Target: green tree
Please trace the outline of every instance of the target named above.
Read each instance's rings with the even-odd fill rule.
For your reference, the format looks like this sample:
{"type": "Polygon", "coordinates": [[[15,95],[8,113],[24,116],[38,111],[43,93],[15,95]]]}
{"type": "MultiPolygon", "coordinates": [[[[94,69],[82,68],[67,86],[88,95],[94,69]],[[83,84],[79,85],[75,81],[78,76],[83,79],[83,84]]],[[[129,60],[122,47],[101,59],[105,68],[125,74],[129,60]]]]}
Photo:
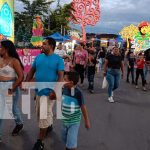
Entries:
{"type": "Polygon", "coordinates": [[[45,25],[50,32],[53,33],[57,31],[61,32],[61,28],[62,26],[64,30],[65,29],[66,32],[70,29],[69,25],[70,21],[69,19],[72,14],[72,10],[73,12],[74,10],[71,3],[70,4],[66,4],[63,6],[58,5],[56,9],[52,11],[50,11],[50,15],[45,19],[45,25]]]}
{"type": "Polygon", "coordinates": [[[70,21],[69,19],[72,14],[72,10],[73,12],[74,10],[71,3],[69,4],[65,4],[64,6],[60,6],[58,0],[58,4],[56,9],[50,9],[50,5],[55,1],[37,0],[33,0],[31,3],[30,0],[18,0],[16,1],[22,2],[24,7],[22,12],[15,12],[15,35],[17,40],[15,41],[21,41],[19,40],[28,41],[26,42],[30,41],[32,34],[32,29],[34,17],[39,14],[42,18],[44,25],[45,30],[44,32],[44,36],[50,35],[51,34],[57,31],[61,32],[61,26],[67,32],[68,29],[70,29],[69,26],[70,21]],[[20,32],[22,34],[20,35],[19,34],[20,32]],[[19,30],[23,30],[22,31],[22,32],[19,30]]]}

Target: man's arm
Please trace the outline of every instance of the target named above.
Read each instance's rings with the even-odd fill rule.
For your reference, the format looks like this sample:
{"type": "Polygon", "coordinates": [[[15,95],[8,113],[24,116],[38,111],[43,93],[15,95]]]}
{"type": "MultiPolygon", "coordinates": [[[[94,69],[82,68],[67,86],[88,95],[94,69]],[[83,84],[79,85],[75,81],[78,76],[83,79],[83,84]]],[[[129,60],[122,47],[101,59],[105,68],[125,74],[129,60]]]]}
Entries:
{"type": "MultiPolygon", "coordinates": [[[[50,93],[50,95],[49,96],[51,100],[55,100],[58,99],[58,97],[56,97],[56,93],[55,93],[56,91],[58,91],[58,88],[60,88],[59,84],[56,83],[55,88],[54,88],[54,91],[50,93]],[[54,92],[55,91],[55,92],[54,92]]],[[[63,82],[64,80],[63,81],[64,71],[58,71],[58,79],[57,82],[63,82]]]]}
{"type": "Polygon", "coordinates": [[[63,82],[64,72],[65,71],[58,71],[58,78],[57,82],[63,82]]]}
{"type": "Polygon", "coordinates": [[[105,77],[106,75],[108,63],[108,59],[105,59],[104,70],[103,74],[104,74],[105,77]]]}
{"type": "Polygon", "coordinates": [[[88,63],[88,60],[89,56],[88,52],[86,50],[86,58],[84,67],[85,69],[88,63]]]}
{"type": "Polygon", "coordinates": [[[124,62],[122,60],[121,64],[121,68],[122,74],[121,75],[123,79],[124,73],[124,62]]]}
{"type": "Polygon", "coordinates": [[[35,69],[32,67],[26,77],[25,82],[28,82],[32,80],[35,72],[35,69]]]}

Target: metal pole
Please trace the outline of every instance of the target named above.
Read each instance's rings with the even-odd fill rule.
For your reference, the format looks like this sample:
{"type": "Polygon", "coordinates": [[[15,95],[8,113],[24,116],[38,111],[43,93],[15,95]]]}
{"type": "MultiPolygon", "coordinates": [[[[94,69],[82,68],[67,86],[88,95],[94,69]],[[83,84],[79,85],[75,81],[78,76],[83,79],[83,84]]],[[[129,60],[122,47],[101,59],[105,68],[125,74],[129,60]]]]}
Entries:
{"type": "Polygon", "coordinates": [[[64,36],[66,31],[64,27],[64,36]]]}
{"type": "Polygon", "coordinates": [[[63,34],[63,28],[61,24],[61,34],[63,34]]]}

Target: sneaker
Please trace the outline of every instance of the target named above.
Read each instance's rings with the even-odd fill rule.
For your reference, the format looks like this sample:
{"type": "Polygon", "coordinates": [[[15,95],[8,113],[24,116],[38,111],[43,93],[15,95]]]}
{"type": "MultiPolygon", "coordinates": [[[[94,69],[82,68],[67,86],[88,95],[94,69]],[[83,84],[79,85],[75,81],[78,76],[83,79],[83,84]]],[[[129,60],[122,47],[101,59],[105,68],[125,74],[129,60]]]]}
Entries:
{"type": "Polygon", "coordinates": [[[139,88],[136,84],[136,89],[138,89],[139,88]]]}
{"type": "Polygon", "coordinates": [[[143,91],[146,91],[146,89],[147,88],[143,87],[143,91]]]}
{"type": "Polygon", "coordinates": [[[23,124],[17,124],[13,130],[12,132],[12,136],[14,136],[18,135],[21,130],[22,130],[23,126],[23,124]]]}
{"type": "Polygon", "coordinates": [[[42,142],[39,138],[36,143],[35,142],[34,146],[32,150],[43,150],[44,148],[44,143],[42,143],[42,142]]]}
{"type": "Polygon", "coordinates": [[[53,128],[53,126],[51,124],[47,129],[46,135],[47,137],[48,133],[52,132],[53,128]]]}
{"type": "Polygon", "coordinates": [[[89,90],[89,91],[92,95],[94,92],[94,90],[89,90]]]}
{"type": "Polygon", "coordinates": [[[114,103],[114,100],[112,96],[108,98],[108,100],[110,103],[114,103]]]}

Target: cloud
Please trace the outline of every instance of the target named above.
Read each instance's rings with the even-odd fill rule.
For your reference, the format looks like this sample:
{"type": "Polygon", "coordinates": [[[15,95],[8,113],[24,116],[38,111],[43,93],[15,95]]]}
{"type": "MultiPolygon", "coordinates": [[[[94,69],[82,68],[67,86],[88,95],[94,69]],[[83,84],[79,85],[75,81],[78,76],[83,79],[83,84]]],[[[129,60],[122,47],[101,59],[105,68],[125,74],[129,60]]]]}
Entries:
{"type": "MultiPolygon", "coordinates": [[[[144,20],[145,21],[149,21],[150,23],[149,10],[149,0],[108,0],[100,0],[101,12],[101,18],[95,27],[89,26],[86,28],[87,32],[103,33],[119,33],[122,28],[131,24],[137,25],[139,23],[144,20]]],[[[69,3],[73,0],[60,0],[60,4],[62,5],[68,3],[69,3]]],[[[16,9],[22,8],[20,6],[20,4],[16,4],[16,9]]],[[[79,28],[81,27],[76,27],[79,28]]]]}

